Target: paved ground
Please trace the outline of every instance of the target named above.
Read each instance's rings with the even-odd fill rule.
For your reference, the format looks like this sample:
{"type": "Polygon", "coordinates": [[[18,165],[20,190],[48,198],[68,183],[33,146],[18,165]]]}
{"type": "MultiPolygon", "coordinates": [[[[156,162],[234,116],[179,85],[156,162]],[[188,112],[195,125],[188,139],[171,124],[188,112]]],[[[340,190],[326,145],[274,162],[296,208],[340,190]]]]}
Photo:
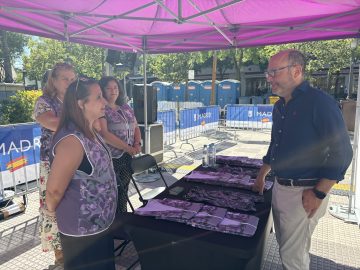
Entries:
{"type": "MultiPolygon", "coordinates": [[[[28,196],[28,205],[25,213],[0,222],[0,269],[9,270],[32,269],[52,269],[61,270],[62,266],[54,266],[52,254],[41,252],[40,243],[38,236],[38,196],[36,191],[28,196]]],[[[235,155],[241,155],[260,158],[265,154],[270,136],[269,131],[258,131],[244,130],[235,132],[222,130],[215,134],[188,140],[199,151],[193,151],[191,145],[183,145],[179,142],[171,147],[177,155],[177,159],[172,151],[165,152],[165,162],[164,166],[168,172],[166,177],[170,181],[175,181],[191,170],[200,163],[201,149],[202,145],[212,142],[218,143],[218,150],[222,150],[220,154],[235,155]]],[[[360,269],[360,231],[358,225],[346,223],[327,213],[321,220],[313,236],[311,252],[311,269],[360,269]]],[[[267,244],[264,261],[262,269],[282,269],[279,257],[277,245],[274,235],[272,234],[267,244]]],[[[332,193],[329,206],[348,205],[348,193],[351,169],[349,170],[344,181],[332,193]]],[[[117,269],[123,269],[137,259],[136,251],[133,246],[129,245],[117,263],[117,269]]],[[[160,181],[141,185],[145,189],[150,189],[154,186],[158,185],[160,181]]],[[[139,204],[135,196],[130,197],[134,204],[139,204]]],[[[137,265],[134,269],[141,269],[141,265],[137,265]]]]}

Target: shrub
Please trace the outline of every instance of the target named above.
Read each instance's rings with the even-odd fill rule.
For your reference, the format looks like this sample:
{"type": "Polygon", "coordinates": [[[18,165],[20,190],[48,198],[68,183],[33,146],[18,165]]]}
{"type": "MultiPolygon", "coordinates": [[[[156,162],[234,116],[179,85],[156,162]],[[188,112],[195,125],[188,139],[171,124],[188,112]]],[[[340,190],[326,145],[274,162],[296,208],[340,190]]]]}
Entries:
{"type": "Polygon", "coordinates": [[[42,95],[42,90],[31,90],[29,91],[17,91],[16,94],[10,97],[6,100],[0,101],[0,124],[4,125],[9,124],[21,123],[30,122],[34,121],[32,117],[35,103],[38,97],[42,95]]]}

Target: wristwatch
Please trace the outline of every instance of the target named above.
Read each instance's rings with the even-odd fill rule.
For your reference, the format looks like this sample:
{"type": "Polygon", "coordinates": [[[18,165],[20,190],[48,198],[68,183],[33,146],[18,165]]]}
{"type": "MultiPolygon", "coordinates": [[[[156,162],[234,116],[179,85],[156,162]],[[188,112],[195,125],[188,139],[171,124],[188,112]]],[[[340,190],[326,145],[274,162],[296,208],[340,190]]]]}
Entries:
{"type": "Polygon", "coordinates": [[[321,191],[320,191],[314,187],[312,190],[315,195],[318,199],[323,200],[326,196],[327,194],[321,191]]]}

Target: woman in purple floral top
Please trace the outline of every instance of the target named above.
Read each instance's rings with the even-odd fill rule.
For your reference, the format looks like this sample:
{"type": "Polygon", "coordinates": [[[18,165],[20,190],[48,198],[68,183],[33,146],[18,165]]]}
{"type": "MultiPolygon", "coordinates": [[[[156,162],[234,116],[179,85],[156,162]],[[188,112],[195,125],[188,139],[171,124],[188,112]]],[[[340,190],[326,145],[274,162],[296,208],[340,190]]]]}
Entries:
{"type": "Polygon", "coordinates": [[[117,187],[115,173],[111,161],[111,154],[105,143],[93,128],[93,122],[104,115],[106,102],[97,81],[92,79],[79,79],[70,85],[64,98],[64,109],[62,113],[58,128],[53,137],[50,159],[51,163],[51,169],[47,184],[46,201],[48,216],[56,215],[64,257],[64,270],[77,269],[98,270],[102,269],[115,270],[113,237],[109,229],[114,220],[117,206],[117,187]]]}
{"type": "Polygon", "coordinates": [[[103,77],[99,82],[101,88],[104,96],[108,103],[105,112],[105,117],[100,119],[100,133],[108,144],[113,157],[113,162],[118,184],[118,212],[127,212],[127,197],[128,187],[131,177],[131,170],[130,165],[132,156],[141,152],[141,134],[133,111],[129,105],[125,102],[127,97],[116,78],[108,76],[109,77],[103,77]]]}
{"type": "Polygon", "coordinates": [[[41,138],[40,159],[40,177],[39,181],[40,203],[40,215],[39,213],[40,222],[39,229],[43,252],[54,251],[55,255],[55,263],[62,263],[62,252],[56,220],[56,218],[45,214],[43,210],[47,208],[45,201],[46,184],[50,168],[49,161],[49,155],[51,140],[54,132],[57,128],[62,110],[62,104],[67,88],[75,79],[76,75],[74,69],[70,64],[64,63],[57,63],[53,68],[48,75],[47,81],[45,87],[43,87],[43,94],[36,102],[34,112],[34,119],[40,124],[42,132],[41,138]]]}

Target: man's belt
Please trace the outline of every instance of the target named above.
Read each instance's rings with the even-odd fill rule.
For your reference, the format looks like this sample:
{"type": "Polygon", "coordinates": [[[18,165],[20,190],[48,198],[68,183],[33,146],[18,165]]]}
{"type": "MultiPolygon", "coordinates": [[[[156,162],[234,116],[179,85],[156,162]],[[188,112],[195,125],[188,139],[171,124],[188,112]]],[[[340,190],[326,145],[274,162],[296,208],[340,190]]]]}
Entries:
{"type": "Polygon", "coordinates": [[[280,178],[276,176],[275,177],[276,181],[281,185],[288,186],[314,186],[319,182],[319,178],[301,179],[300,179],[280,178]]]}

